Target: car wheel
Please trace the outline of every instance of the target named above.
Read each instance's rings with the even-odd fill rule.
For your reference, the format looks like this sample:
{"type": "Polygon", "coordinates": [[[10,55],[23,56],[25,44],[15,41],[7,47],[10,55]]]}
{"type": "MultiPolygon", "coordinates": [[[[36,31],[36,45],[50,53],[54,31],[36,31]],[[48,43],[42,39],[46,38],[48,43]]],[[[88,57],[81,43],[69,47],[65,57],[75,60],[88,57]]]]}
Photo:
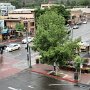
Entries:
{"type": "Polygon", "coordinates": [[[20,48],[21,47],[18,47],[18,51],[20,48]]]}

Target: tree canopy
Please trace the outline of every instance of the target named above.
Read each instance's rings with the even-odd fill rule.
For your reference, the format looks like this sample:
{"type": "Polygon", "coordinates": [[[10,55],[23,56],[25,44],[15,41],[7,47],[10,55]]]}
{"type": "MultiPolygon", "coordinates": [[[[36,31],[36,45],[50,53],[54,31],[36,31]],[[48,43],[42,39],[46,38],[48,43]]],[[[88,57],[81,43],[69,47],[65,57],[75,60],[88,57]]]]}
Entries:
{"type": "Polygon", "coordinates": [[[52,63],[56,62],[60,65],[66,64],[64,63],[68,60],[66,59],[72,59],[75,53],[74,52],[77,45],[76,46],[76,41],[70,41],[68,36],[67,31],[65,28],[65,21],[64,17],[61,17],[63,16],[54,11],[46,11],[45,13],[40,16],[38,20],[37,25],[36,35],[34,41],[34,46],[40,53],[42,57],[43,62],[50,64],[54,64],[52,63]]]}
{"type": "Polygon", "coordinates": [[[65,6],[61,5],[56,5],[58,6],[53,6],[50,8],[44,9],[40,9],[40,8],[35,11],[36,22],[38,20],[39,16],[45,13],[46,11],[50,11],[51,10],[57,12],[58,15],[62,15],[65,19],[65,24],[67,24],[68,19],[69,21],[70,15],[70,11],[65,8],[65,6]]]}
{"type": "Polygon", "coordinates": [[[15,29],[16,27],[16,31],[23,31],[24,29],[24,24],[18,23],[17,22],[15,29]]]}

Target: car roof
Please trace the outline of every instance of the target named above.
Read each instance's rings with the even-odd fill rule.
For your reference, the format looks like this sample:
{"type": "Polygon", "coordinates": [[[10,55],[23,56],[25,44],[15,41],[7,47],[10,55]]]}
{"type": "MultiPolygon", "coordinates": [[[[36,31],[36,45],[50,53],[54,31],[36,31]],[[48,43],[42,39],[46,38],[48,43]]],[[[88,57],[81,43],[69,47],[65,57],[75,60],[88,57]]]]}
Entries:
{"type": "Polygon", "coordinates": [[[8,45],[18,45],[18,43],[11,43],[8,45]]]}

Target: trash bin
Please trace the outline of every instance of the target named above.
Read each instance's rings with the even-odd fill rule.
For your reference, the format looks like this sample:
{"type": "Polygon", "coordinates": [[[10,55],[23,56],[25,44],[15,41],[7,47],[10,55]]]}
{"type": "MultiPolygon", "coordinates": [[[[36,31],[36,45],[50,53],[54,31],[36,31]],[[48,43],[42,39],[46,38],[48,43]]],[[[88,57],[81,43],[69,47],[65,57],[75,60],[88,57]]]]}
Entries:
{"type": "Polygon", "coordinates": [[[78,72],[75,72],[74,75],[74,80],[78,80],[78,72]]]}
{"type": "Polygon", "coordinates": [[[36,59],[36,64],[39,64],[39,59],[36,59]]]}

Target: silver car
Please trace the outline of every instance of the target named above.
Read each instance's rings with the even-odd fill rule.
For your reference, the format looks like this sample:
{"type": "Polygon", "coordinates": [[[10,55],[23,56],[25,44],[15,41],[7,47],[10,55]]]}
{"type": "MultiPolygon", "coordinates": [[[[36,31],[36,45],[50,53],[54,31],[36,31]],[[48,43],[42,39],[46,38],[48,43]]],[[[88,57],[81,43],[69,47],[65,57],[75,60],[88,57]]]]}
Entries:
{"type": "Polygon", "coordinates": [[[12,51],[17,50],[21,48],[20,44],[14,43],[9,44],[6,48],[6,51],[10,51],[8,52],[12,51]]]}

